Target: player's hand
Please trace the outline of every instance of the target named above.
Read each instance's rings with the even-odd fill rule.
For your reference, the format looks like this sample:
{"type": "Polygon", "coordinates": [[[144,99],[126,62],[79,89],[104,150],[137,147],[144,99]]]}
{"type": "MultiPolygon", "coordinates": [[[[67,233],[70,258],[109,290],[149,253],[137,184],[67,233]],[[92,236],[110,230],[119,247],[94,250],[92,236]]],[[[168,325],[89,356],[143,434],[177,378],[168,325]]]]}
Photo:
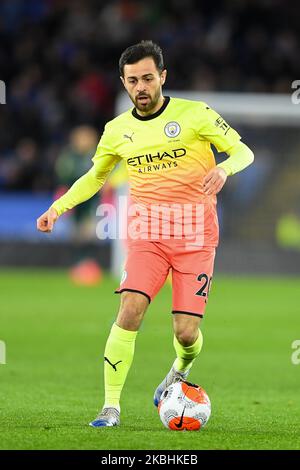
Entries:
{"type": "Polygon", "coordinates": [[[204,178],[203,183],[203,190],[205,195],[214,195],[218,194],[224,185],[227,179],[227,174],[225,170],[223,168],[219,167],[214,167],[214,168],[210,170],[204,178]]]}
{"type": "Polygon", "coordinates": [[[58,215],[57,211],[53,208],[50,207],[50,208],[37,219],[37,228],[39,231],[46,232],[48,233],[52,231],[54,225],[59,216],[58,215]]]}

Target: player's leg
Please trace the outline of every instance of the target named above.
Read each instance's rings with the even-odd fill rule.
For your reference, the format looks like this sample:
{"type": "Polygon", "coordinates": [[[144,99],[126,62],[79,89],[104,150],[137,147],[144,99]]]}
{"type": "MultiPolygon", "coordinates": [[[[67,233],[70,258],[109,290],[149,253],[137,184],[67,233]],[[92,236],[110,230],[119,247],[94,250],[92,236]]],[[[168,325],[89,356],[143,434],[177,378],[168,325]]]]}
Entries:
{"type": "Polygon", "coordinates": [[[104,360],[105,407],[113,406],[120,410],[120,399],[122,390],[128,373],[132,363],[135,349],[135,341],[144,315],[149,304],[149,301],[143,294],[125,291],[121,295],[121,302],[116,321],[113,325],[105,347],[104,360]]]}
{"type": "Polygon", "coordinates": [[[135,342],[138,331],[144,315],[149,304],[148,298],[144,295],[139,293],[124,291],[121,295],[121,301],[119,310],[116,321],[113,325],[106,343],[104,355],[104,372],[105,394],[105,403],[103,409],[97,417],[91,424],[94,427],[112,426],[120,424],[120,396],[133,360],[135,347],[135,342]]]}
{"type": "Polygon", "coordinates": [[[157,407],[161,396],[161,395],[165,389],[174,382],[187,379],[190,369],[195,359],[199,354],[201,350],[203,341],[201,330],[199,328],[201,320],[201,316],[193,316],[179,313],[173,314],[173,326],[174,334],[173,343],[176,354],[176,358],[170,370],[166,376],[156,389],[154,395],[154,403],[157,407]]]}
{"type": "Polygon", "coordinates": [[[164,283],[169,270],[169,263],[156,248],[154,244],[144,242],[135,245],[129,252],[125,267],[124,275],[117,293],[121,293],[121,306],[116,321],[112,328],[106,344],[104,357],[105,403],[102,413],[90,424],[94,427],[119,425],[120,404],[119,406],[121,392],[123,387],[134,356],[135,339],[147,307],[164,283]]]}
{"type": "Polygon", "coordinates": [[[186,379],[195,359],[199,354],[201,350],[203,341],[201,330],[199,328],[200,323],[205,311],[213,270],[215,251],[213,248],[202,249],[201,251],[193,252],[188,252],[182,245],[182,249],[178,248],[174,252],[172,259],[173,309],[173,320],[174,338],[173,342],[176,354],[176,358],[170,370],[164,379],[155,390],[154,397],[154,403],[157,407],[162,393],[166,387],[177,380],[182,380],[186,379]]]}
{"type": "Polygon", "coordinates": [[[176,354],[176,358],[173,367],[175,371],[185,375],[187,377],[195,359],[201,351],[203,340],[202,334],[199,328],[202,318],[199,316],[194,316],[186,314],[174,313],[173,318],[173,326],[174,334],[173,343],[176,354]]]}
{"type": "Polygon", "coordinates": [[[205,247],[198,251],[190,251],[185,248],[183,251],[177,250],[173,258],[173,312],[174,346],[176,354],[176,359],[173,365],[176,371],[187,374],[191,368],[195,359],[199,354],[202,347],[203,339],[201,331],[199,327],[201,320],[204,316],[209,294],[213,272],[215,253],[214,247],[205,247]]]}

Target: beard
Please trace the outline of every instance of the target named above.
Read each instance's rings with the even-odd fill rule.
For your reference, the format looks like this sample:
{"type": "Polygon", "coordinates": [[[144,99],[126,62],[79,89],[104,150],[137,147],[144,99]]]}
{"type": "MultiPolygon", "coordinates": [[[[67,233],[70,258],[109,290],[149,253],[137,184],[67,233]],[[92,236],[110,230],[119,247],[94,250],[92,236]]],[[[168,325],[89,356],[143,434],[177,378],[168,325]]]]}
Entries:
{"type": "Polygon", "coordinates": [[[131,95],[130,98],[137,109],[142,112],[149,113],[156,107],[158,102],[161,95],[161,89],[159,88],[155,93],[153,97],[151,97],[151,95],[147,93],[141,93],[135,98],[134,99],[131,95]]]}

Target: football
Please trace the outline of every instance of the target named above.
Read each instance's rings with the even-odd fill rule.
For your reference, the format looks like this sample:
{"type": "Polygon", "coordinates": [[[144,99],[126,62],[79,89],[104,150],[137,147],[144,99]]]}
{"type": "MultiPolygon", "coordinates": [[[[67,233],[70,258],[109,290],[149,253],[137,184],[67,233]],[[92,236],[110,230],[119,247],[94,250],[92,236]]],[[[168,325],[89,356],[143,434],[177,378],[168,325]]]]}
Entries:
{"type": "Polygon", "coordinates": [[[158,406],[158,410],[160,418],[165,427],[171,430],[181,431],[186,430],[190,431],[195,430],[200,430],[207,422],[211,413],[211,405],[209,397],[203,388],[198,385],[190,383],[186,381],[180,381],[172,384],[164,390],[158,406]]]}

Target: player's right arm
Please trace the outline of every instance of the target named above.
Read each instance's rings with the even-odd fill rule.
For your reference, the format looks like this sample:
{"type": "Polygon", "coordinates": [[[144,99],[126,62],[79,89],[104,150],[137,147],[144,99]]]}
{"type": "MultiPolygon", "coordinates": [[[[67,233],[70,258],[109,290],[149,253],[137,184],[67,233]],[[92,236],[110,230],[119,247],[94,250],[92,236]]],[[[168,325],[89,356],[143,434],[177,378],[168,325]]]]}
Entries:
{"type": "Polygon", "coordinates": [[[98,192],[103,185],[109,173],[120,160],[120,158],[115,152],[112,147],[108,134],[104,132],[102,136],[93,159],[93,166],[88,172],[79,178],[63,196],[54,202],[48,210],[37,219],[37,229],[43,232],[51,232],[56,221],[60,215],[81,203],[89,199],[98,192]]]}

